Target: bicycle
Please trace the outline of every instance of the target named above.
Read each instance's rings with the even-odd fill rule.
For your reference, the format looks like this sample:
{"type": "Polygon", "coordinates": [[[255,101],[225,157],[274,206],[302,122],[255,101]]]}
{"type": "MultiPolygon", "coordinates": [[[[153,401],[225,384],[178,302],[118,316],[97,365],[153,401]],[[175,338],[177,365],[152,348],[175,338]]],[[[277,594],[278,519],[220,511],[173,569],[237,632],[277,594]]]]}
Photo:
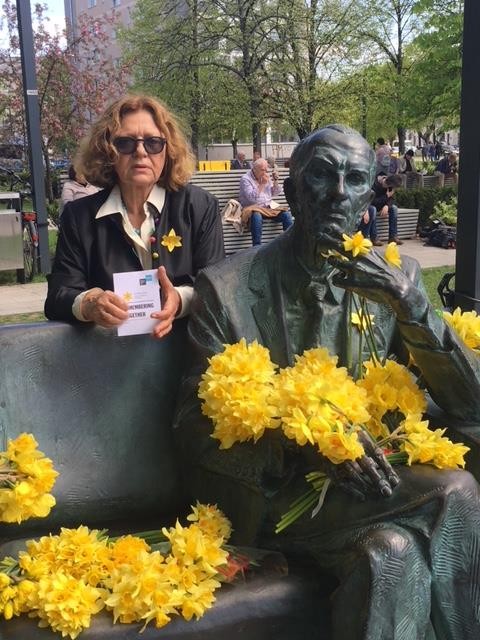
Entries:
{"type": "MultiPolygon", "coordinates": [[[[37,222],[37,214],[33,211],[24,211],[24,201],[31,198],[31,191],[24,188],[29,187],[28,183],[20,176],[8,168],[0,166],[0,173],[7,176],[9,192],[18,192],[21,219],[23,251],[23,269],[17,269],[17,279],[19,283],[23,283],[31,282],[35,274],[39,272],[39,238],[37,222]]],[[[7,206],[13,209],[18,209],[18,199],[7,200],[7,206]]]]}

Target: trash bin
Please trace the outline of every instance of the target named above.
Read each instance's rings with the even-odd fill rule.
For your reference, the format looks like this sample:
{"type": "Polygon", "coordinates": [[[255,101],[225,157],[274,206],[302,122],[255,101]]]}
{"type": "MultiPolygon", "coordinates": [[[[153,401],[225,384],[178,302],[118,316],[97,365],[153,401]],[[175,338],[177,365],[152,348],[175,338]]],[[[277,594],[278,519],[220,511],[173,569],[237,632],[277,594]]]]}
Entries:
{"type": "Polygon", "coordinates": [[[5,270],[24,269],[22,222],[20,210],[20,197],[18,193],[5,192],[7,193],[0,193],[0,271],[5,270]],[[5,204],[10,208],[2,208],[5,204]]]}

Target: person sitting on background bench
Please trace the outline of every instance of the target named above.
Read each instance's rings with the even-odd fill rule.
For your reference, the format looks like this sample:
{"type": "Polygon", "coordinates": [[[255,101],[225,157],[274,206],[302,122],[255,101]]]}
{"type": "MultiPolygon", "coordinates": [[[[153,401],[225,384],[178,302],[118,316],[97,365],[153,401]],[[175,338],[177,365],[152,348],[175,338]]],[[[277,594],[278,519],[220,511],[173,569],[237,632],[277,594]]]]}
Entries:
{"type": "Polygon", "coordinates": [[[263,218],[270,218],[274,217],[281,222],[284,230],[288,229],[293,223],[292,216],[286,207],[279,206],[272,200],[273,196],[281,194],[282,190],[277,173],[273,171],[271,180],[269,173],[269,166],[266,160],[259,158],[253,164],[252,169],[242,176],[239,187],[239,201],[242,207],[242,217],[243,221],[249,220],[253,245],[261,245],[263,218]]]}
{"type": "Polygon", "coordinates": [[[234,160],[232,160],[230,168],[232,169],[230,170],[237,170],[248,169],[249,167],[249,163],[246,159],[245,153],[243,152],[238,152],[234,160]]]}
{"type": "Polygon", "coordinates": [[[59,216],[60,218],[67,202],[71,202],[92,194],[96,193],[99,189],[95,186],[89,183],[81,174],[76,172],[74,165],[70,165],[68,172],[69,179],[65,181],[62,189],[59,216]]]}
{"type": "Polygon", "coordinates": [[[457,157],[455,153],[451,153],[439,161],[436,166],[435,173],[439,178],[439,185],[440,187],[444,185],[445,179],[447,177],[452,177],[455,183],[459,182],[458,181],[458,174],[457,157]]]}
{"type": "Polygon", "coordinates": [[[392,175],[378,174],[372,188],[375,194],[371,204],[375,207],[380,217],[388,217],[388,225],[389,229],[388,238],[388,242],[394,242],[399,245],[404,244],[398,237],[397,225],[398,213],[398,208],[393,202],[393,198],[396,188],[400,187],[402,183],[401,177],[397,174],[392,175]]]}
{"type": "Polygon", "coordinates": [[[377,239],[377,234],[376,219],[377,213],[376,209],[373,205],[369,205],[367,209],[363,213],[361,217],[360,222],[358,226],[358,230],[361,231],[364,237],[370,239],[374,247],[375,246],[383,246],[383,242],[377,239]]]}

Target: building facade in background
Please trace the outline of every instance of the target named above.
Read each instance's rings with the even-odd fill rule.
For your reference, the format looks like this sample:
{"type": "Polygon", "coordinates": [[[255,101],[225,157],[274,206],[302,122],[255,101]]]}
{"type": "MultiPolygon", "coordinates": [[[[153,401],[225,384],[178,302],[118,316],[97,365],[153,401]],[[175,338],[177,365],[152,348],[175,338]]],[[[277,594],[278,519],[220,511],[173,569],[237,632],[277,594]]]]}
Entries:
{"type": "MultiPolygon", "coordinates": [[[[100,18],[115,15],[117,23],[128,27],[130,23],[130,13],[136,3],[136,0],[64,0],[65,14],[69,38],[75,39],[78,34],[79,18],[83,13],[92,18],[100,18]]],[[[112,27],[110,42],[109,43],[107,53],[113,60],[117,60],[120,56],[121,52],[117,40],[116,28],[112,27]]]]}

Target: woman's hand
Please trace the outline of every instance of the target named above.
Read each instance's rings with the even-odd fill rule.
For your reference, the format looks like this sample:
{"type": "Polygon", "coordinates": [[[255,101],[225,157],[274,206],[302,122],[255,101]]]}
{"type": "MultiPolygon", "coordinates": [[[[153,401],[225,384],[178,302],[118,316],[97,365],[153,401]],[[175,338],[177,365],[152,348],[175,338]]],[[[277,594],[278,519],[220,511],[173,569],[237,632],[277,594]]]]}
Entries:
{"type": "Polygon", "coordinates": [[[159,339],[165,336],[171,331],[175,317],[181,312],[181,299],[179,294],[172,283],[169,279],[166,273],[165,267],[161,266],[158,270],[158,279],[161,290],[162,308],[161,312],[152,313],[151,317],[159,320],[152,333],[154,337],[159,339]]]}
{"type": "Polygon", "coordinates": [[[93,322],[105,328],[110,328],[118,326],[128,319],[128,306],[126,302],[112,291],[96,289],[87,293],[83,299],[81,305],[80,310],[85,320],[93,322]]]}

